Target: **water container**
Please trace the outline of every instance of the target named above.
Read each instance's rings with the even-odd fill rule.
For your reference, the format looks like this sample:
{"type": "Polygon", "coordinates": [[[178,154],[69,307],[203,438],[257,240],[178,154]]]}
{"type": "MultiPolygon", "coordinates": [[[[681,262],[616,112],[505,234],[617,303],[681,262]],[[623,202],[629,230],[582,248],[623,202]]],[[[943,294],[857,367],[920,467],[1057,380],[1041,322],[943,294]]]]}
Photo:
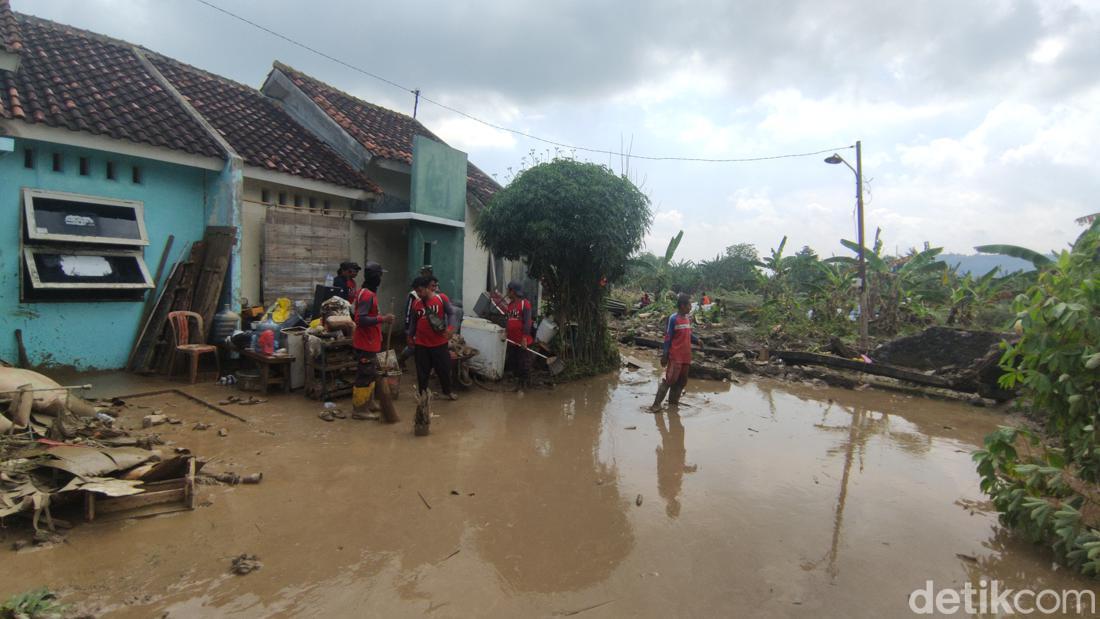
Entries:
{"type": "Polygon", "coordinates": [[[223,309],[214,316],[214,322],[212,330],[212,342],[222,342],[228,337],[234,334],[237,329],[240,318],[238,314],[232,311],[230,305],[226,304],[223,309]]]}
{"type": "Polygon", "coordinates": [[[305,383],[305,338],[307,329],[303,327],[293,327],[280,330],[286,342],[286,347],[288,354],[294,358],[290,365],[290,371],[291,389],[297,389],[303,387],[305,383]]]}
{"type": "Polygon", "coordinates": [[[544,344],[549,344],[553,339],[557,332],[557,326],[554,322],[551,317],[545,317],[539,324],[536,333],[536,340],[544,344]]]}

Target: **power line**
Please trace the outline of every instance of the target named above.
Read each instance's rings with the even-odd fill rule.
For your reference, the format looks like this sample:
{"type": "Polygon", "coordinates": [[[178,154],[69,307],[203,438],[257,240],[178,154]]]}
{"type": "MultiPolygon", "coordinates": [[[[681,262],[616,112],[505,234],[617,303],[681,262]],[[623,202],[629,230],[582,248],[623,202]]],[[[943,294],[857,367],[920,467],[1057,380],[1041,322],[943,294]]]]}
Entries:
{"type": "Polygon", "coordinates": [[[361,68],[287,36],[205,0],[194,0],[197,2],[296,46],[357,72],[414,95],[418,101],[424,101],[463,117],[494,129],[510,133],[557,147],[570,150],[596,154],[624,156],[633,159],[656,161],[674,161],[720,163],[740,163],[806,157],[855,148],[853,144],[809,152],[734,158],[716,158],[669,156],[653,156],[629,154],[610,150],[571,145],[493,123],[423,95],[419,89],[409,88],[387,78],[361,68]]]}

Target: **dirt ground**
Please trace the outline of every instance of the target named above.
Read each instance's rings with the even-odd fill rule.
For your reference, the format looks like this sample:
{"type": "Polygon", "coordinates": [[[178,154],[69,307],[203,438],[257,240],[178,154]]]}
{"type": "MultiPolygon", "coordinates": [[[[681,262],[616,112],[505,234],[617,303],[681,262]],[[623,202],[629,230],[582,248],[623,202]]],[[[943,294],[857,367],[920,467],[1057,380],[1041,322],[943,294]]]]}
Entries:
{"type": "MultiPolygon", "coordinates": [[[[321,404],[296,395],[276,395],[256,406],[226,406],[249,420],[244,424],[170,394],[131,401],[183,419],[184,424],[149,429],[211,461],[210,470],[265,473],[261,485],[201,486],[197,510],[152,518],[77,525],[57,547],[8,549],[21,532],[2,530],[0,597],[45,584],[60,591],[65,602],[98,615],[115,617],[464,616],[907,616],[909,593],[931,579],[940,588],[995,578],[1012,587],[1098,588],[1095,583],[1052,567],[1051,556],[1006,534],[986,510],[969,452],[1004,419],[1000,412],[902,395],[754,381],[743,384],[693,381],[678,412],[647,414],[658,375],[651,356],[636,354],[641,370],[527,393],[464,392],[458,402],[437,402],[431,437],[412,436],[412,388],[406,381],[398,406],[404,420],[394,427],[367,421],[317,419],[321,404]],[[263,568],[244,576],[229,573],[232,559],[241,553],[257,554],[263,568]],[[207,431],[192,430],[196,421],[213,424],[207,431]]],[[[100,397],[181,385],[122,374],[82,375],[100,397]]],[[[210,402],[241,393],[224,386],[183,387],[210,402]]],[[[123,423],[138,428],[144,409],[131,408],[123,423]]]]}

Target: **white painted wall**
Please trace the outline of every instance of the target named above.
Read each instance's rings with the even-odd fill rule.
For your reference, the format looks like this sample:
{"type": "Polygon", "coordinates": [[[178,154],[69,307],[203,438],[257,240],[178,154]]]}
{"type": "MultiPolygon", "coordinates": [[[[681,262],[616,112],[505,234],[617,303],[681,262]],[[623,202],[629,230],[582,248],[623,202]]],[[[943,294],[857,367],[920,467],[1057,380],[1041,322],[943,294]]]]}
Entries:
{"type": "Polygon", "coordinates": [[[472,315],[473,307],[481,293],[485,291],[488,272],[489,251],[478,242],[476,231],[477,213],[467,202],[465,217],[463,280],[463,287],[462,296],[465,310],[468,315],[472,315]]]}
{"type": "Polygon", "coordinates": [[[241,295],[248,300],[249,304],[256,304],[261,302],[261,281],[263,246],[263,231],[267,208],[264,205],[252,202],[243,202],[241,208],[241,224],[242,230],[240,263],[241,267],[241,295]]]}
{"type": "MultiPolygon", "coordinates": [[[[262,260],[264,249],[264,226],[268,206],[278,203],[281,193],[285,198],[285,205],[289,207],[294,205],[296,197],[300,199],[303,208],[308,208],[310,197],[314,200],[315,209],[321,210],[327,200],[331,210],[349,210],[352,201],[345,197],[305,190],[288,185],[271,183],[245,177],[241,215],[241,295],[253,304],[270,303],[275,300],[262,300],[262,260]],[[268,193],[268,205],[262,202],[264,190],[268,193]]],[[[346,259],[363,262],[365,254],[365,232],[356,229],[349,217],[348,221],[351,226],[351,255],[346,259]]],[[[339,264],[334,264],[331,271],[334,275],[339,264]]]]}

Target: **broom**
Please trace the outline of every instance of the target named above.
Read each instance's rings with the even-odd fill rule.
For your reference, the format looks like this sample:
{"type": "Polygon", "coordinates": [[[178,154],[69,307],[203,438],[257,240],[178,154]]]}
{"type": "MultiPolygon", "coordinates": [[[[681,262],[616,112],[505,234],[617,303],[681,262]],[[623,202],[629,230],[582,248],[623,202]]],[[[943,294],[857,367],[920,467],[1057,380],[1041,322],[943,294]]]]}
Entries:
{"type": "MultiPolygon", "coordinates": [[[[400,420],[393,403],[393,397],[389,390],[388,382],[385,375],[381,375],[377,377],[376,388],[383,419],[387,423],[398,423],[400,420]]],[[[389,357],[393,323],[391,321],[387,326],[386,345],[385,354],[388,361],[389,357]]],[[[391,299],[391,306],[395,303],[395,299],[391,299]]]]}
{"type": "MultiPolygon", "coordinates": [[[[547,363],[551,375],[557,375],[564,371],[565,367],[564,363],[558,356],[546,356],[527,347],[527,351],[545,360],[547,363]]],[[[507,338],[507,342],[512,345],[522,348],[523,347],[519,344],[507,338]]]]}

